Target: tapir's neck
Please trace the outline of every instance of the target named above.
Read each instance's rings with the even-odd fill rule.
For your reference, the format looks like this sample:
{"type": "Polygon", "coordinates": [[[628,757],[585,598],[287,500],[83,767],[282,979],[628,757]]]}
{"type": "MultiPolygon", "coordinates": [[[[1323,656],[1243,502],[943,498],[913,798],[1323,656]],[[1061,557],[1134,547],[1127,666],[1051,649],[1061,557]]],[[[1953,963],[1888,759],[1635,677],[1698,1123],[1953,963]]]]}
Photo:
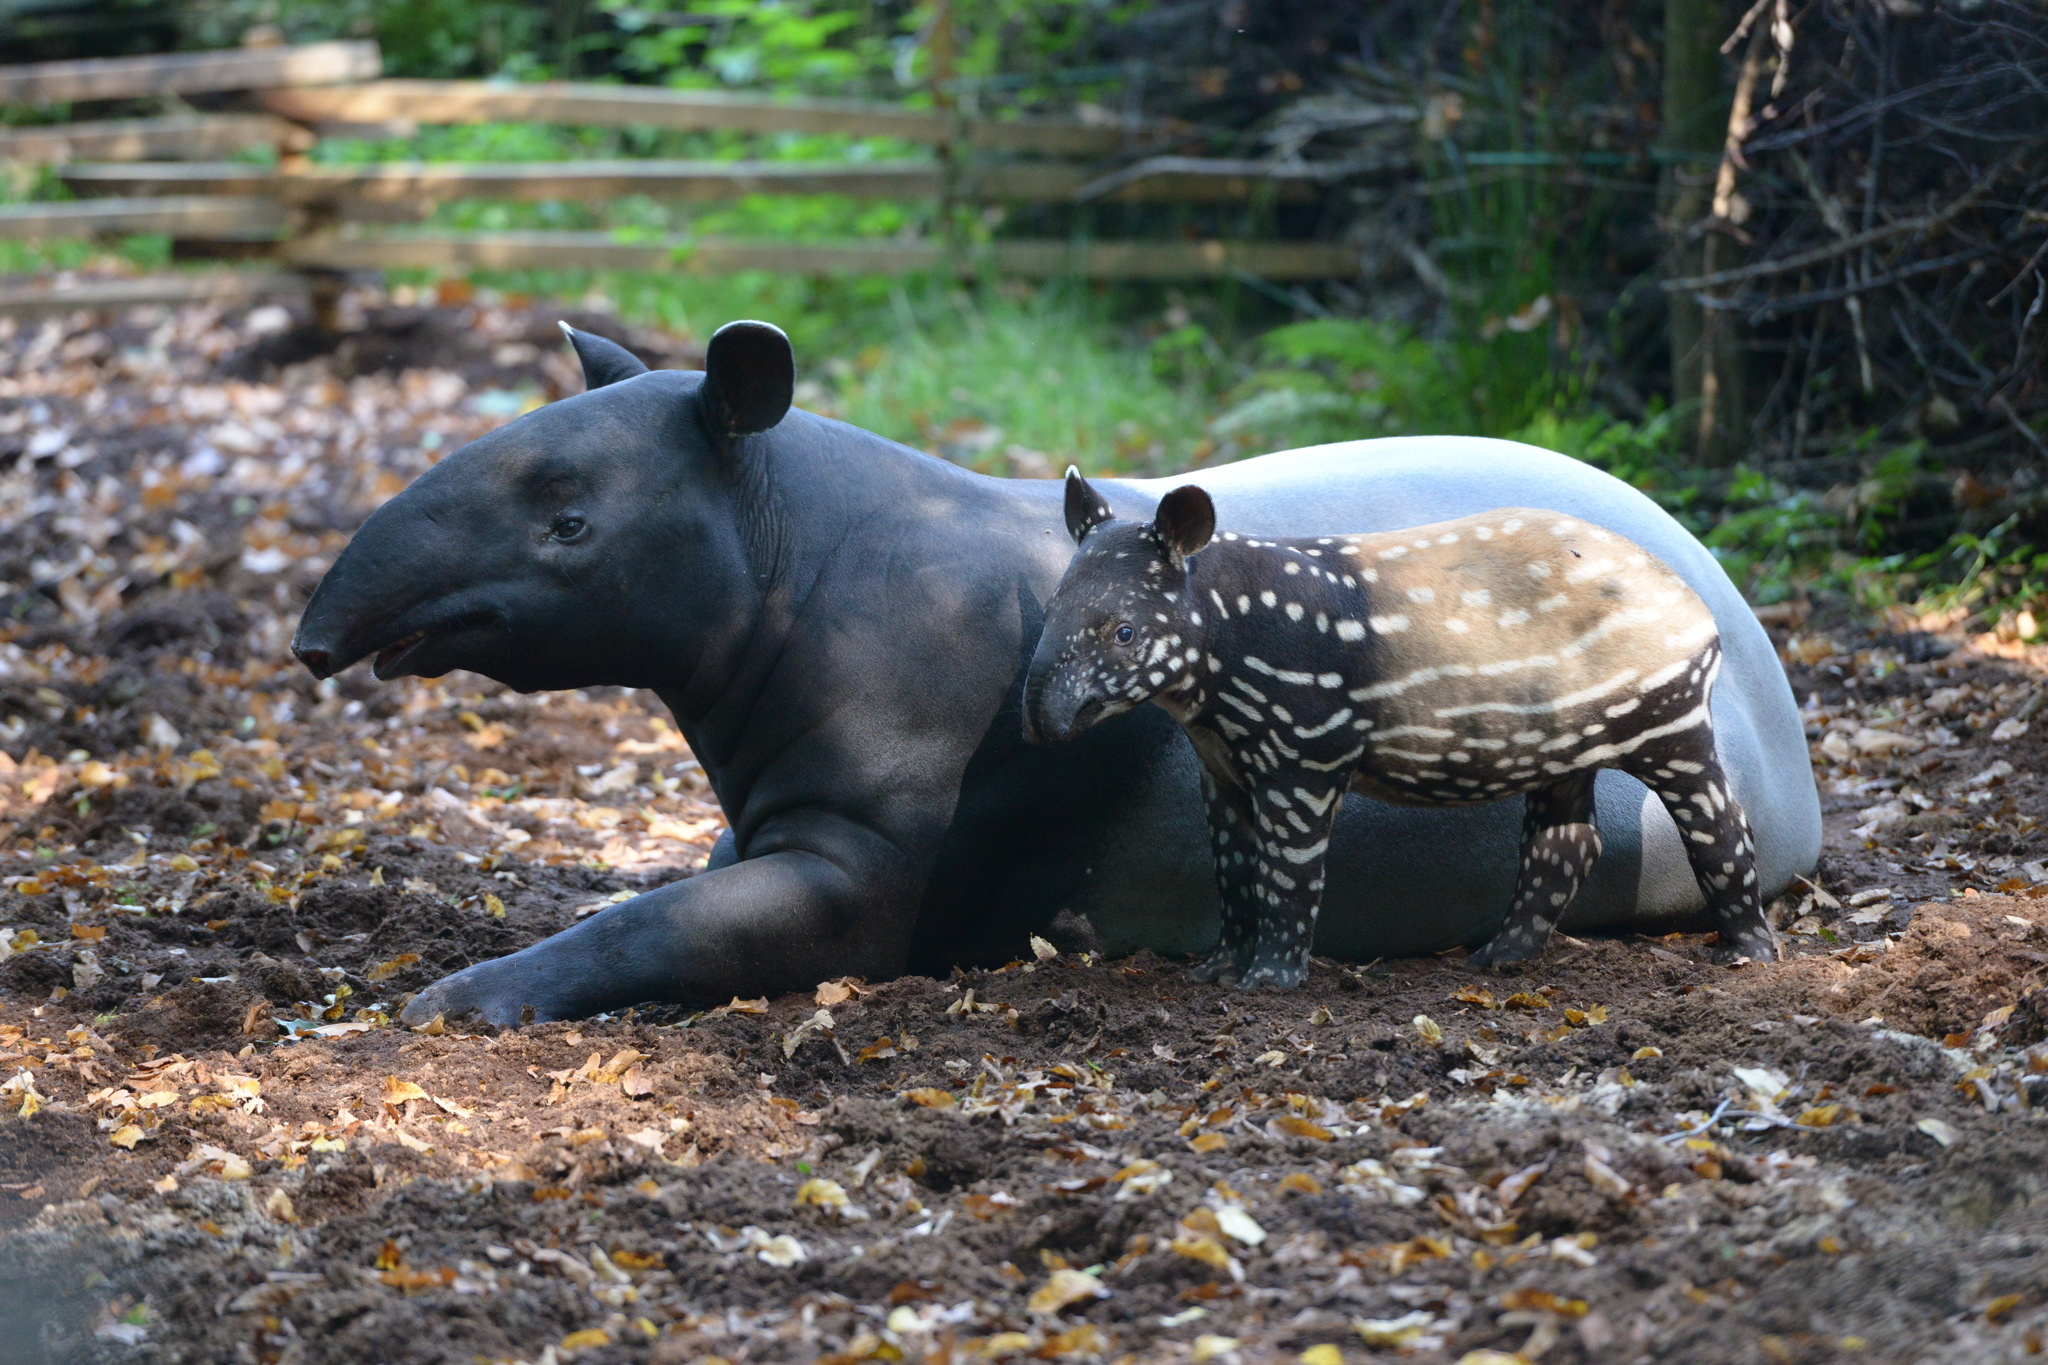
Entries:
{"type": "Polygon", "coordinates": [[[1373,588],[1349,571],[1330,544],[1316,540],[1264,541],[1225,534],[1188,560],[1188,579],[1193,608],[1201,612],[1202,623],[1195,633],[1203,654],[1193,681],[1171,698],[1161,697],[1162,706],[1184,719],[1207,710],[1214,702],[1216,688],[1234,673],[1290,673],[1301,670],[1304,645],[1350,644],[1367,636],[1373,608],[1373,588]]]}
{"type": "MultiPolygon", "coordinates": [[[[665,666],[669,680],[655,687],[715,782],[720,768],[753,760],[737,753],[744,736],[757,743],[763,709],[778,705],[772,688],[830,686],[826,678],[793,679],[792,669],[814,666],[819,632],[844,640],[859,635],[868,620],[847,606],[849,583],[870,584],[879,597],[866,608],[878,629],[893,604],[887,598],[889,578],[911,557],[954,558],[951,536],[962,526],[984,526],[1031,513],[1009,481],[989,479],[846,424],[793,409],[773,431],[740,442],[729,487],[731,552],[718,595],[725,599],[711,629],[679,630],[665,666]]],[[[651,605],[657,615],[701,612],[702,592],[663,593],[651,605]]]]}

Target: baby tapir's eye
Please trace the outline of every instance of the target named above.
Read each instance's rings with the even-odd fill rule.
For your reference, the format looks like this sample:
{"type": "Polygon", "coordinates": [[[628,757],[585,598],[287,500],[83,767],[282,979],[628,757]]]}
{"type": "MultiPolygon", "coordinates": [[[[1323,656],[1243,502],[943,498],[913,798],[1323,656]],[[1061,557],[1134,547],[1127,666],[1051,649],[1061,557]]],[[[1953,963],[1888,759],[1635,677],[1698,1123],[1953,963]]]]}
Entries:
{"type": "Polygon", "coordinates": [[[570,542],[581,538],[587,529],[587,524],[583,518],[568,513],[555,518],[550,527],[549,534],[558,541],[570,542]]]}
{"type": "Polygon", "coordinates": [[[1128,644],[1132,642],[1135,633],[1133,627],[1129,623],[1119,624],[1114,633],[1115,640],[1121,644],[1128,644]]]}

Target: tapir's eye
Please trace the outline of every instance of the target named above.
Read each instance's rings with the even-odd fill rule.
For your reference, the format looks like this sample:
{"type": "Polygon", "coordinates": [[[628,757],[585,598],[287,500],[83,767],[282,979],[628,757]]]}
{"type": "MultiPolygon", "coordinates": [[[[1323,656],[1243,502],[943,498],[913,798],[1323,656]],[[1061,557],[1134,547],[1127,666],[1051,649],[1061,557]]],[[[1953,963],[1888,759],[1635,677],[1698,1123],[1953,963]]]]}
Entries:
{"type": "Polygon", "coordinates": [[[556,517],[550,527],[550,536],[559,541],[570,542],[580,539],[587,530],[587,524],[583,518],[573,515],[566,514],[556,517]]]}
{"type": "Polygon", "coordinates": [[[1129,623],[1119,625],[1114,633],[1115,640],[1120,644],[1128,644],[1132,642],[1135,633],[1133,628],[1129,623]]]}

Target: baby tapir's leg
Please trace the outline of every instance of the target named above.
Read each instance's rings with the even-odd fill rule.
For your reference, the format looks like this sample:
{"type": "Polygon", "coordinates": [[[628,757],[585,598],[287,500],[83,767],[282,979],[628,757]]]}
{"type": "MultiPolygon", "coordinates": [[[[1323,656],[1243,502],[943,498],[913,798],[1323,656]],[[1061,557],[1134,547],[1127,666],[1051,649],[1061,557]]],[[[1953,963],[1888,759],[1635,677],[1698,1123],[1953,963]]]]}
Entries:
{"type": "Polygon", "coordinates": [[[1667,737],[1632,756],[1626,770],[1655,791],[1678,825],[1693,870],[1721,942],[1711,955],[1718,962],[1776,960],[1776,939],[1764,917],[1759,884],[1754,865],[1754,843],[1746,816],[1734,796],[1716,755],[1710,726],[1703,724],[1667,737]]]}
{"type": "Polygon", "coordinates": [[[1258,892],[1260,865],[1260,841],[1251,823],[1249,802],[1244,791],[1204,770],[1202,781],[1216,883],[1221,905],[1221,937],[1215,949],[1190,969],[1196,981],[1236,981],[1242,965],[1250,960],[1260,908],[1258,892]]]}
{"type": "Polygon", "coordinates": [[[1530,791],[1526,797],[1520,869],[1514,903],[1504,925],[1494,938],[1467,959],[1473,968],[1499,967],[1532,959],[1541,954],[1551,934],[1602,851],[1602,841],[1594,822],[1594,772],[1574,773],[1549,786],[1530,791]]]}
{"type": "Polygon", "coordinates": [[[1255,890],[1259,904],[1255,942],[1249,960],[1239,964],[1239,987],[1289,989],[1306,980],[1311,946],[1323,891],[1329,839],[1345,788],[1324,772],[1267,773],[1253,793],[1255,820],[1259,833],[1259,879],[1255,890]]]}

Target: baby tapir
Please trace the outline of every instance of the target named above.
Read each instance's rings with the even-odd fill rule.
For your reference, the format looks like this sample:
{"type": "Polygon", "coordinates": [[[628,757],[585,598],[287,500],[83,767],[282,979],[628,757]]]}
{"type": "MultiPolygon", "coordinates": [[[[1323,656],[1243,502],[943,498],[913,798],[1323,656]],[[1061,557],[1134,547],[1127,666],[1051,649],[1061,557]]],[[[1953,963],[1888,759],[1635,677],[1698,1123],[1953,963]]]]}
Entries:
{"type": "Polygon", "coordinates": [[[1194,973],[1247,986],[1291,987],[1304,979],[1335,813],[1347,788],[1384,801],[1438,807],[1526,796],[1519,884],[1504,927],[1470,961],[1495,967],[1537,956],[1602,849],[1593,818],[1595,771],[1616,767],[1652,788],[1676,821],[1720,938],[1719,960],[1775,958],[1775,940],[1762,914],[1750,829],[1717,759],[1708,701],[1722,656],[1711,611],[1677,575],[1630,540],[1560,513],[1512,507],[1394,533],[1270,541],[1216,533],[1213,502],[1198,486],[1169,491],[1150,524],[1115,521],[1104,499],[1070,469],[1065,520],[1080,548],[1051,599],[1024,692],[1026,738],[1059,741],[1151,699],[1182,723],[1200,757],[1223,920],[1221,943],[1194,973]]]}

